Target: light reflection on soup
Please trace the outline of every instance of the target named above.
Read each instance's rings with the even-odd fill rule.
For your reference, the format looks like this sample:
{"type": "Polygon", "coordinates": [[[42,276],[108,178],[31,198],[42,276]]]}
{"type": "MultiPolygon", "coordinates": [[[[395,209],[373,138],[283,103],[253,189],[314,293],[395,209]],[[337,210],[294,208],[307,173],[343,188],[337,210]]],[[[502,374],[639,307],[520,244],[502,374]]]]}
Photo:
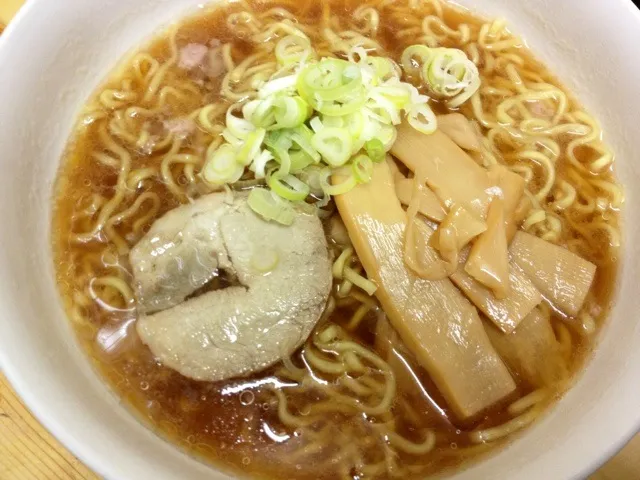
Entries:
{"type": "MultiPolygon", "coordinates": [[[[59,286],[70,318],[88,354],[118,396],[151,428],[195,455],[228,470],[260,478],[411,478],[457,467],[498,448],[558,399],[584,364],[610,306],[620,247],[619,216],[623,195],[613,176],[613,154],[602,140],[599,125],[499,21],[489,22],[441,2],[331,0],[324,2],[235,2],[204,11],[162,34],[122,63],[88,101],[64,158],[56,187],[53,239],[59,286]],[[301,30],[321,56],[340,56],[357,46],[400,63],[402,50],[414,44],[461,49],[478,66],[481,82],[478,92],[458,109],[479,133],[479,151],[470,154],[484,169],[500,163],[524,178],[530,207],[518,228],[551,243],[561,245],[597,266],[596,276],[579,313],[568,317],[547,298],[518,328],[519,339],[509,338],[481,316],[494,347],[503,358],[517,387],[515,392],[479,414],[463,419],[454,413],[435,382],[392,328],[378,301],[344,279],[335,279],[329,303],[318,326],[303,348],[276,365],[247,377],[214,382],[194,381],[161,364],[136,334],[136,299],[128,253],[162,214],[213,191],[200,177],[207,151],[220,145],[227,107],[250,96],[277,69],[273,47],[282,37],[301,30]],[[342,352],[334,348],[339,344],[353,346],[342,352]]],[[[331,255],[337,259],[351,243],[339,217],[345,205],[327,205],[322,216],[331,255]]],[[[359,243],[346,263],[363,275],[359,243]]],[[[257,185],[249,170],[232,188],[239,191],[257,185]]],[[[223,289],[237,280],[219,275],[205,289],[223,289]]],[[[448,113],[446,102],[433,99],[430,104],[437,114],[448,113]]],[[[406,166],[397,161],[395,175],[410,175],[406,166]]]]}

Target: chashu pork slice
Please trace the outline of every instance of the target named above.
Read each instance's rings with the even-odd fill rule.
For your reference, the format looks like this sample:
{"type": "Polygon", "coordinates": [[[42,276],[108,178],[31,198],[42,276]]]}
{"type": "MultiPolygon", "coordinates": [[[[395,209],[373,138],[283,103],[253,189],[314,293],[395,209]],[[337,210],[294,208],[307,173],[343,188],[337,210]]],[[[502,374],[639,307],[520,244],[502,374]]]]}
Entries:
{"type": "MultiPolygon", "coordinates": [[[[195,202],[206,202],[217,207],[202,214],[211,217],[208,258],[225,258],[230,263],[225,268],[219,259],[220,268],[230,269],[240,285],[208,292],[167,309],[139,317],[137,330],[142,340],[162,363],[188,377],[198,380],[215,381],[249,374],[263,369],[294,352],[308,337],[324,310],[332,286],[331,264],[323,228],[318,216],[297,212],[292,226],[284,226],[263,220],[248,207],[245,197],[238,197],[230,204],[209,198],[220,194],[213,194],[195,202]]],[[[192,222],[203,222],[202,218],[192,216],[185,224],[185,231],[195,232],[194,237],[184,234],[181,241],[186,246],[203,241],[197,234],[199,230],[190,228],[192,222]]],[[[189,216],[193,210],[185,209],[181,214],[189,216]]]]}
{"type": "Polygon", "coordinates": [[[138,303],[138,310],[143,313],[151,313],[167,309],[182,303],[186,298],[204,286],[218,274],[218,268],[232,272],[232,267],[220,233],[220,219],[230,208],[225,202],[225,195],[214,194],[203,197],[195,202],[171,210],[153,224],[149,231],[130,252],[130,260],[133,270],[135,292],[138,303]]]}

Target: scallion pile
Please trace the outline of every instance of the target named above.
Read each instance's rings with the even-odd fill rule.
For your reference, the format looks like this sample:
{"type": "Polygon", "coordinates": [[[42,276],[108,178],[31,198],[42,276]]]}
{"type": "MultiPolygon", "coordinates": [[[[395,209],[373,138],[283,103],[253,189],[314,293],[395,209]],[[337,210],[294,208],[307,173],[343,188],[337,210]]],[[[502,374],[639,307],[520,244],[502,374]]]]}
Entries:
{"type": "MultiPolygon", "coordinates": [[[[332,196],[348,192],[357,185],[370,181],[374,163],[383,161],[396,138],[396,126],[405,117],[410,125],[424,134],[433,133],[437,126],[436,116],[428,104],[430,98],[420,93],[415,86],[401,80],[401,68],[388,58],[371,56],[362,48],[356,47],[349,54],[347,59],[318,58],[308,39],[297,35],[288,35],[277,42],[275,53],[280,69],[272,78],[259,87],[256,98],[231,106],[226,113],[225,143],[209,154],[201,175],[207,183],[217,186],[237,182],[249,168],[258,179],[265,179],[267,187],[254,188],[249,195],[249,207],[266,219],[288,225],[293,221],[293,209],[296,203],[307,205],[308,198],[313,198],[320,207],[326,205],[332,196]],[[331,177],[338,170],[343,181],[333,185],[331,177]]],[[[470,97],[478,76],[463,52],[451,49],[429,49],[423,46],[412,46],[404,51],[405,68],[417,69],[420,61],[422,75],[430,92],[451,98],[452,106],[458,105],[470,97]]]]}

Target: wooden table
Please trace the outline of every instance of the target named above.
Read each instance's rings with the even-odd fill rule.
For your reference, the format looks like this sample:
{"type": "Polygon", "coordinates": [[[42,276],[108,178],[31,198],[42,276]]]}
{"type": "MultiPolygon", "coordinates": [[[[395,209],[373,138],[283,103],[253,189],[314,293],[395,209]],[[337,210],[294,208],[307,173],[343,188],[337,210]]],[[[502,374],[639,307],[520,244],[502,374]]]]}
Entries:
{"type": "MultiPolygon", "coordinates": [[[[4,377],[0,373],[0,480],[47,480],[51,479],[62,480],[94,480],[99,478],[94,474],[55,440],[34,418],[15,394],[4,377]]],[[[640,434],[632,440],[627,447],[590,478],[590,480],[630,480],[640,479],[640,434]]]]}
{"type": "Polygon", "coordinates": [[[0,372],[0,480],[47,480],[51,479],[64,480],[72,479],[77,480],[98,479],[93,473],[64,448],[43,428],[22,403],[9,385],[4,376],[0,372]]]}

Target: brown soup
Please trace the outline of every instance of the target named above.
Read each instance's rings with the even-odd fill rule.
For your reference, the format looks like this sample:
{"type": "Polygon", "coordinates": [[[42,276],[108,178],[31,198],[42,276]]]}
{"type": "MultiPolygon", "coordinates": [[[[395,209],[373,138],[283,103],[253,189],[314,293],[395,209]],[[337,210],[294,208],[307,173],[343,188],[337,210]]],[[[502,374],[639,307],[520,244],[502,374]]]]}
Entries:
{"type": "MultiPolygon", "coordinates": [[[[120,64],[89,100],[65,153],[56,188],[52,239],[60,290],[71,321],[90,358],[120,399],[150,428],[194,455],[226,470],[255,478],[403,478],[433,474],[465,463],[512,440],[512,435],[476,445],[470,438],[470,431],[508,425],[517,430],[558,399],[572,378],[581,371],[610,306],[619,253],[619,211],[622,193],[613,176],[611,151],[602,142],[598,125],[555,78],[500,22],[490,22],[442,2],[326,0],[322,2],[252,0],[220,5],[179,23],[175,36],[165,31],[120,64]],[[514,426],[523,411],[502,407],[468,424],[455,420],[425,371],[415,367],[412,380],[406,371],[395,371],[397,377],[409,378],[409,385],[399,389],[384,415],[364,415],[332,403],[303,353],[314,350],[313,340],[286,362],[251,377],[215,383],[193,381],[158,363],[135,332],[136,311],[127,253],[161,214],[206,192],[198,177],[206,150],[219,133],[227,107],[239,99],[269,58],[249,61],[260,43],[274,42],[287,32],[283,25],[302,29],[315,44],[332,51],[331,42],[324,41],[323,28],[331,28],[347,46],[362,41],[362,35],[377,41],[380,53],[398,61],[403,48],[417,42],[462,49],[479,67],[482,83],[478,96],[461,107],[461,112],[480,127],[484,148],[477,161],[503,163],[525,177],[534,208],[521,228],[549,241],[565,246],[598,266],[597,275],[580,316],[570,319],[549,308],[545,309],[557,337],[569,378],[562,386],[548,385],[543,395],[514,372],[519,398],[530,398],[537,410],[514,426]],[[171,59],[174,40],[179,55],[189,44],[206,45],[210,56],[206,68],[185,69],[171,59]],[[213,129],[202,128],[180,133],[182,119],[197,116],[206,105],[214,105],[207,114],[213,129]],[[131,161],[126,166],[113,159],[114,147],[122,150],[131,161]],[[536,89],[552,92],[546,101],[524,94],[536,89]],[[152,88],[149,80],[162,68],[166,69],[159,85],[152,88]],[[510,110],[503,108],[507,100],[520,102],[510,110]],[[526,130],[521,118],[534,119],[526,130]],[[126,189],[117,189],[118,182],[126,182],[126,189]]],[[[384,314],[374,301],[361,294],[344,296],[337,281],[333,293],[336,308],[327,312],[329,321],[342,327],[344,334],[365,348],[376,352],[376,324],[384,314]]],[[[336,255],[342,250],[330,230],[331,217],[326,221],[328,239],[336,255]]],[[[374,391],[384,380],[375,371],[369,381],[374,391]]],[[[328,383],[337,380],[329,374],[317,374],[328,383]]]]}

